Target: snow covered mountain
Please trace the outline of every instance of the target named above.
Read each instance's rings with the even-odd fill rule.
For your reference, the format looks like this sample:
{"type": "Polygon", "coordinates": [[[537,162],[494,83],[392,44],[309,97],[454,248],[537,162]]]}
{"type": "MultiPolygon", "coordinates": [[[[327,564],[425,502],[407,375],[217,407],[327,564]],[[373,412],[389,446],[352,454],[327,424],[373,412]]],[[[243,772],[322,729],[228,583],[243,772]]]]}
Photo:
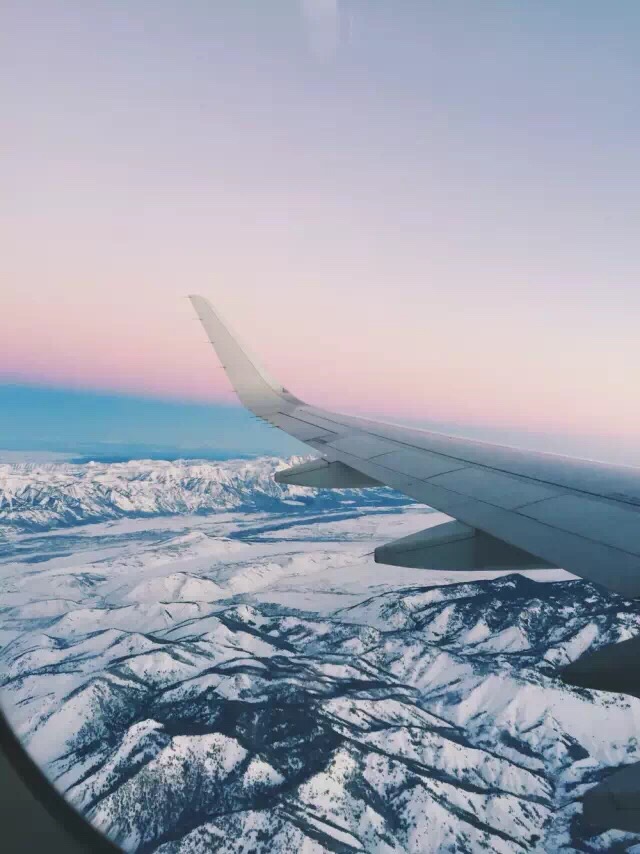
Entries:
{"type": "Polygon", "coordinates": [[[411,500],[387,489],[351,490],[338,493],[283,486],[273,480],[274,472],[308,458],[294,457],[287,461],[267,457],[251,460],[234,460],[222,463],[180,460],[173,462],[135,460],[123,463],[90,463],[82,465],[46,463],[0,464],[0,525],[5,535],[10,531],[35,531],[118,518],[189,513],[219,512],[224,509],[278,511],[289,505],[290,509],[323,509],[345,504],[407,505],[411,500]]]}
{"type": "Polygon", "coordinates": [[[184,854],[204,852],[543,852],[640,851],[640,838],[614,831],[599,834],[582,821],[579,797],[613,768],[639,760],[640,700],[566,687],[556,669],[588,648],[625,639],[640,628],[640,605],[602,592],[559,571],[492,574],[450,573],[383,567],[371,561],[375,545],[441,521],[442,516],[385,491],[320,494],[312,500],[268,481],[279,460],[216,464],[130,463],[96,468],[100,485],[91,485],[91,467],[14,466],[4,473],[5,553],[0,560],[2,705],[34,757],[71,801],[127,851],[184,854]],[[84,523],[97,519],[100,506],[109,520],[70,528],[65,484],[73,483],[84,523]],[[46,519],[28,508],[60,521],[56,528],[34,532],[46,519]],[[135,497],[134,509],[122,508],[123,489],[135,497]],[[53,502],[39,510],[44,481],[53,502]],[[120,485],[101,504],[105,482],[120,485]],[[29,493],[29,472],[38,483],[29,493]]]}

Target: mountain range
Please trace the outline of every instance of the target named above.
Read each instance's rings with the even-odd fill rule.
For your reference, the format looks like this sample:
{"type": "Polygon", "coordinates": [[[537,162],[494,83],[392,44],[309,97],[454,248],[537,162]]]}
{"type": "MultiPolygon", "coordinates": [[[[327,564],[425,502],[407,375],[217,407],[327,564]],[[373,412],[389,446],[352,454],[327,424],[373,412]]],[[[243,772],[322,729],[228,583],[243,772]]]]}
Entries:
{"type": "Polygon", "coordinates": [[[27,748],[69,800],[126,851],[195,854],[202,852],[506,852],[640,851],[640,837],[590,827],[581,815],[580,795],[614,769],[639,760],[640,700],[568,687],[560,680],[559,668],[588,649],[632,637],[640,626],[640,603],[614,596],[558,570],[521,573],[449,573],[381,566],[372,562],[375,546],[447,518],[385,489],[319,493],[274,484],[273,471],[297,461],[266,458],[218,463],[19,464],[0,466],[2,705],[27,748]]]}
{"type": "Polygon", "coordinates": [[[11,532],[41,531],[113,519],[215,512],[234,510],[275,512],[287,508],[289,513],[354,505],[396,506],[411,503],[408,498],[385,488],[370,490],[317,491],[278,484],[273,480],[274,472],[307,459],[293,456],[289,461],[266,457],[223,462],[180,460],[175,461],[135,460],[118,463],[90,462],[83,464],[61,463],[0,463],[0,536],[6,536],[11,532]]]}

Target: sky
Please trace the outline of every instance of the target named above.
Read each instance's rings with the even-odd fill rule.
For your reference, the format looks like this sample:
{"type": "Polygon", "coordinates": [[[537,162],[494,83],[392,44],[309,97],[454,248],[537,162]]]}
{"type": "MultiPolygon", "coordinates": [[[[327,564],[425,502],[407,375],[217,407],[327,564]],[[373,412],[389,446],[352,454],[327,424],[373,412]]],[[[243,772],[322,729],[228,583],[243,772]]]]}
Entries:
{"type": "Polygon", "coordinates": [[[169,419],[174,445],[200,446],[210,419],[209,444],[248,450],[281,442],[235,410],[235,400],[185,296],[197,292],[210,297],[277,378],[301,398],[335,410],[454,430],[456,434],[640,464],[639,315],[640,305],[640,203],[639,4],[634,0],[605,4],[597,0],[446,0],[216,0],[136,0],[135,4],[98,0],[6,0],[0,13],[1,97],[0,170],[0,445],[33,441],[137,443],[142,430],[151,446],[168,440],[158,421],[169,419]],[[96,401],[116,407],[106,419],[96,401]]]}
{"type": "Polygon", "coordinates": [[[267,454],[288,455],[309,453],[309,448],[281,431],[267,428],[241,407],[229,404],[175,401],[112,393],[5,384],[0,386],[0,462],[68,458],[80,461],[87,459],[118,461],[133,458],[204,458],[221,459],[267,454]]]}

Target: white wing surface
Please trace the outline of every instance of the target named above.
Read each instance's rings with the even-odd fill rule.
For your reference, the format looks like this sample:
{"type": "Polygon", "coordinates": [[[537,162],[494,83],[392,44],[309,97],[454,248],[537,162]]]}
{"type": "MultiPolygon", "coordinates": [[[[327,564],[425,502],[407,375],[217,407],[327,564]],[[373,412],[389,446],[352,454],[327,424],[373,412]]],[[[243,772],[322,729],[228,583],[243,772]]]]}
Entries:
{"type": "Polygon", "coordinates": [[[318,409],[298,399],[270,377],[242,345],[205,298],[192,295],[191,300],[241,402],[256,415],[319,451],[320,459],[311,474],[290,469],[281,480],[327,487],[335,473],[335,486],[349,486],[349,471],[355,485],[385,484],[458,520],[441,526],[442,531],[397,541],[378,549],[377,559],[385,563],[455,569],[486,568],[558,566],[625,596],[640,596],[640,469],[593,462],[479,442],[318,409]]]}

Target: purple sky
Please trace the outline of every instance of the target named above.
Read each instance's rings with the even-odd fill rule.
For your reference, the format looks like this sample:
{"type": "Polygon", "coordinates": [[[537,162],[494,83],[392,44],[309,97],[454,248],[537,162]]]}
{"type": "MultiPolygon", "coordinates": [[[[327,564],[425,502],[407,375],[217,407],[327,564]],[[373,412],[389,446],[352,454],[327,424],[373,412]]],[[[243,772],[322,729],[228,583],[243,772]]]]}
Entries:
{"type": "Polygon", "coordinates": [[[640,5],[636,1],[542,0],[529,3],[462,0],[211,2],[59,0],[55,3],[9,0],[2,8],[2,156],[0,160],[1,276],[0,382],[122,392],[189,400],[232,400],[184,294],[199,292],[211,297],[278,378],[301,397],[338,409],[409,419],[439,419],[521,432],[554,431],[640,445],[639,341],[640,287],[640,111],[638,102],[640,5]]]}

